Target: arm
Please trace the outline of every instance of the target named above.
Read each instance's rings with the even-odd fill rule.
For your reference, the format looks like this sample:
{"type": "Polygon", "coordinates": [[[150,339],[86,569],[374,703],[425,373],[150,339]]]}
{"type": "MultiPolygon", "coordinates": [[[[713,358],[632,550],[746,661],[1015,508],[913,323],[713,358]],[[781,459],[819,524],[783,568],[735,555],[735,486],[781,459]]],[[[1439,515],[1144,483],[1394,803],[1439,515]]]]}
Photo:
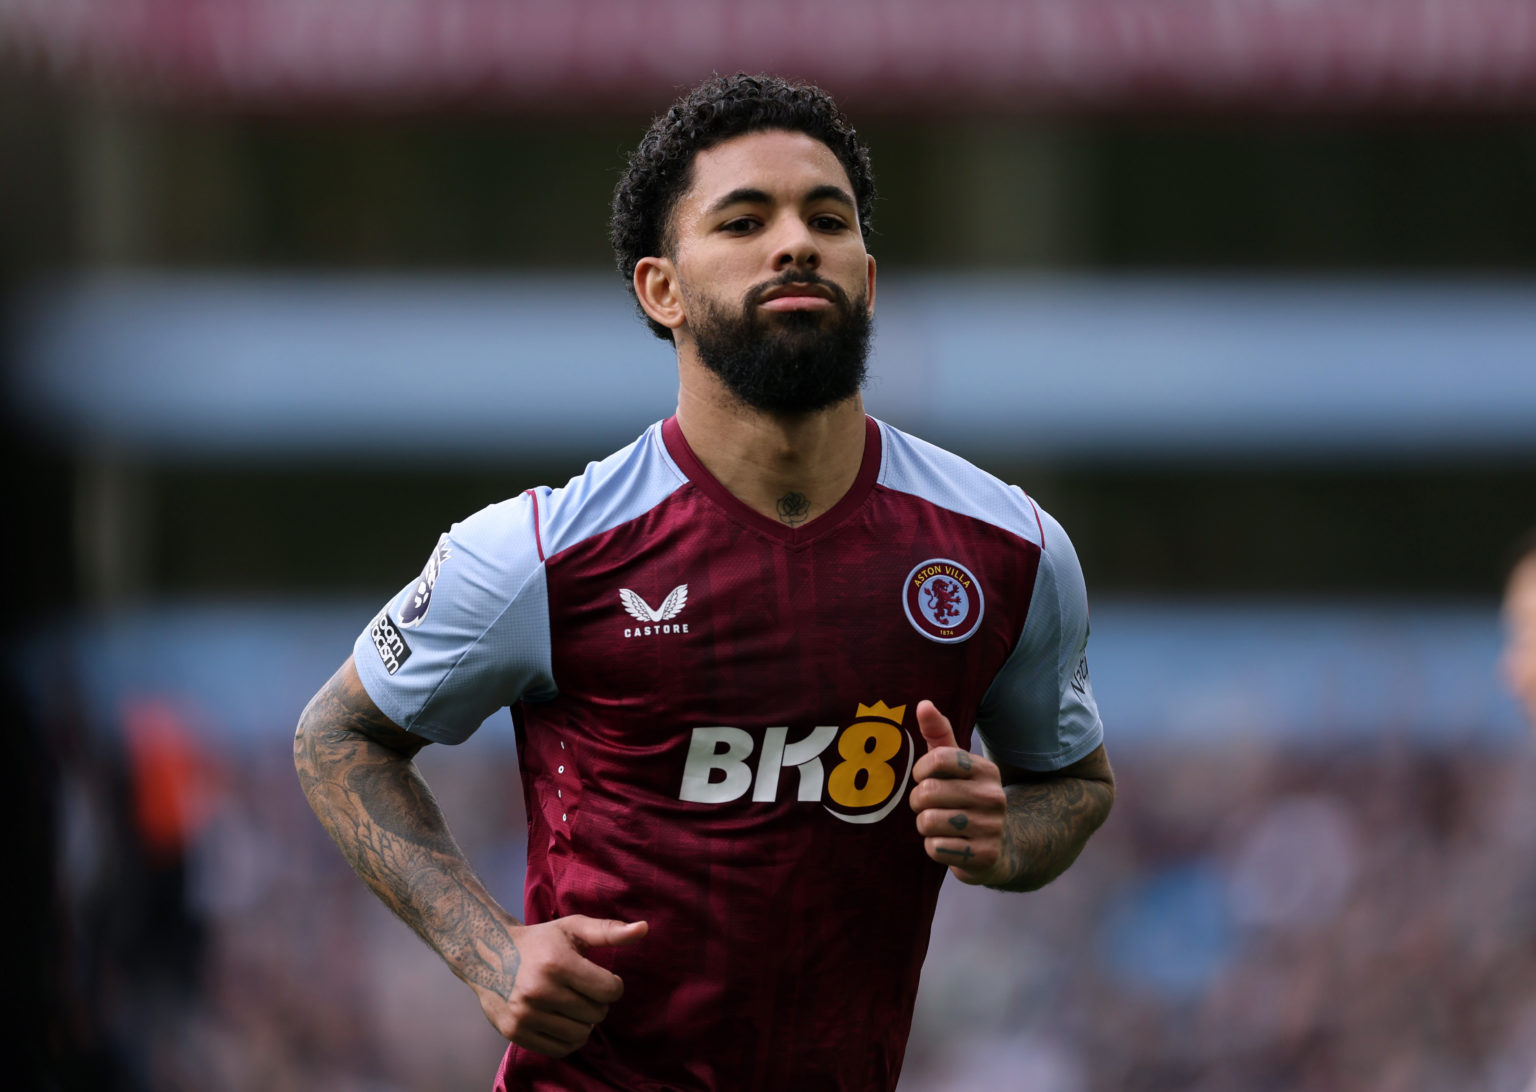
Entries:
{"type": "Polygon", "coordinates": [[[489,1021],[509,1040],[540,1053],[562,1056],[580,1047],[623,991],[619,978],[584,957],[589,946],[630,943],[644,935],[644,923],[625,924],[576,916],[525,927],[494,900],[453,839],[439,806],[412,760],[427,741],[398,727],[382,714],[367,693],[350,658],[304,709],[295,737],[294,755],[301,786],[318,818],[356,872],[377,896],[445,960],[456,975],[474,990],[489,1021]]]}
{"type": "Polygon", "coordinates": [[[916,712],[928,749],[913,769],[917,783],[909,797],[929,857],[947,865],[961,881],[1014,891],[1037,890],[1058,876],[1076,859],[1091,834],[1102,824],[1112,807],[1115,789],[1113,775],[1102,744],[1083,759],[1058,771],[1039,773],[999,764],[958,748],[950,723],[931,702],[921,702],[916,712]]]}

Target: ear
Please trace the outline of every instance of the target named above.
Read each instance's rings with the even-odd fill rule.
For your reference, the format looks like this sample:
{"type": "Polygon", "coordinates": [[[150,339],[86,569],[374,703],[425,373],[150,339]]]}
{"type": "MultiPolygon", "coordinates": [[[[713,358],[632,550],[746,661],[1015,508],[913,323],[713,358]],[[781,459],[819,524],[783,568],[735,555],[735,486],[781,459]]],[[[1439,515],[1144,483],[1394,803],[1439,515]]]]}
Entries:
{"type": "Polygon", "coordinates": [[[646,257],[637,262],[633,279],[635,293],[642,308],[648,316],[665,327],[676,330],[685,323],[686,313],[675,268],[671,260],[666,258],[646,257]]]}
{"type": "Polygon", "coordinates": [[[869,314],[873,315],[874,311],[876,291],[876,261],[873,255],[867,255],[867,307],[869,314]]]}

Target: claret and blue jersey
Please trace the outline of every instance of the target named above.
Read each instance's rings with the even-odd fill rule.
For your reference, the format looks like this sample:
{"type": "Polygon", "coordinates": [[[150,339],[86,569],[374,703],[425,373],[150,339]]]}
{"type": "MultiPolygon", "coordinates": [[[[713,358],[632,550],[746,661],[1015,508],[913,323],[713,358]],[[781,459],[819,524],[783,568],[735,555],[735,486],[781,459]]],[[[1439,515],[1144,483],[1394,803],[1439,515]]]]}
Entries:
{"type": "Polygon", "coordinates": [[[426,568],[360,635],[353,658],[377,706],[400,726],[437,742],[460,743],[501,707],[511,707],[530,821],[525,916],[536,922],[576,913],[651,923],[644,941],[589,956],[622,976],[627,991],[584,1048],[560,1061],[510,1047],[498,1089],[862,1089],[895,1087],[943,867],[927,858],[905,799],[922,745],[914,708],[925,697],[951,718],[963,746],[975,724],[990,754],[1013,767],[1054,771],[1089,755],[1103,739],[1086,667],[1087,607],[1081,572],[1066,533],[1025,495],[953,455],[870,418],[857,482],[831,511],[797,528],[764,517],[735,499],[697,462],[674,417],[559,489],[536,488],[457,523],[436,545],[426,568]]]}

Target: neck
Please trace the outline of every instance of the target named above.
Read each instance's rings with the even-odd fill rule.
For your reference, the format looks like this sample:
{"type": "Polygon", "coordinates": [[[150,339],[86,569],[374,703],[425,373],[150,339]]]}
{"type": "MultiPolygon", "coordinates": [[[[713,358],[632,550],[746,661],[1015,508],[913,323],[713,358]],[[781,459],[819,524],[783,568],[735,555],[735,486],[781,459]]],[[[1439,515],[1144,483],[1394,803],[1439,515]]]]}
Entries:
{"type": "Polygon", "coordinates": [[[727,491],[758,513],[791,526],[801,526],[828,512],[852,488],[862,461],[865,438],[864,409],[859,394],[823,410],[788,418],[754,409],[733,396],[706,367],[680,355],[680,389],[677,416],[679,426],[698,460],[727,491]]]}

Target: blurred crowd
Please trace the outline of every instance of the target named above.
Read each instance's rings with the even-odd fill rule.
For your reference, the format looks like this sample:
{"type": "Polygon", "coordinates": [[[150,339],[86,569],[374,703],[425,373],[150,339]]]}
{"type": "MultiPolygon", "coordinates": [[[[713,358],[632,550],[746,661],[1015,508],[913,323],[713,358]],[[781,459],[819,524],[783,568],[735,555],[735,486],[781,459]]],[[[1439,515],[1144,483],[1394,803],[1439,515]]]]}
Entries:
{"type": "Polygon", "coordinates": [[[1536,1069],[1536,762],[1530,754],[1422,749],[1386,740],[1332,751],[1298,751],[1239,744],[1210,752],[1121,755],[1117,809],[1078,864],[1051,889],[1016,902],[982,891],[948,889],[931,947],[903,1092],[1011,1087],[1044,1092],[1359,1092],[1523,1092],[1536,1069]]]}
{"type": "MultiPolygon", "coordinates": [[[[902,1083],[903,1092],[1026,1089],[1036,1092],[1334,1092],[1522,1092],[1536,1067],[1536,753],[1357,740],[1332,749],[1283,747],[1235,738],[1225,747],[1184,750],[1145,745],[1113,753],[1121,785],[1116,811],[1071,872],[1039,894],[1005,895],[948,882],[940,903],[902,1083]]],[[[489,1087],[502,1047],[471,994],[351,874],[310,814],[292,773],[287,726],[273,725],[268,748],[217,754],[194,716],[170,701],[130,703],[109,732],[59,708],[38,728],[58,938],[43,949],[57,993],[44,1033],[52,1071],[43,1087],[250,1092],[280,1088],[383,1092],[489,1087]]],[[[429,748],[420,760],[470,856],[508,905],[521,905],[522,802],[511,748],[480,738],[462,749],[429,748]]]]}

